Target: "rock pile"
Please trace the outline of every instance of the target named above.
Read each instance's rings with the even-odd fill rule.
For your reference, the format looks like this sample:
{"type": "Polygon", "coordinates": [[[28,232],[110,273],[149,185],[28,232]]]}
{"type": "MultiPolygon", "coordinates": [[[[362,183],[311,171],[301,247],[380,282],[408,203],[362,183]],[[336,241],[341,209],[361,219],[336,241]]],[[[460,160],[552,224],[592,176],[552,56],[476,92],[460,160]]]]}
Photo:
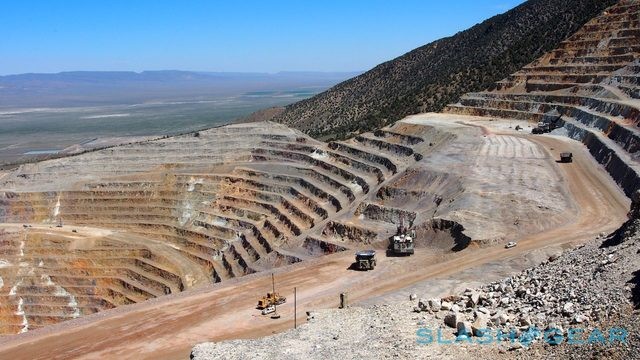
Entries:
{"type": "Polygon", "coordinates": [[[629,307],[632,288],[622,280],[633,276],[624,274],[638,268],[635,255],[638,245],[636,241],[627,241],[612,247],[597,246],[601,240],[599,239],[589,246],[582,246],[575,250],[561,255],[554,255],[541,265],[497,282],[491,283],[476,289],[468,289],[462,294],[449,296],[442,298],[420,299],[414,308],[414,312],[427,312],[442,320],[444,325],[455,330],[458,336],[483,336],[486,331],[495,330],[513,333],[518,337],[534,329],[540,330],[541,334],[537,334],[536,338],[540,339],[544,334],[544,330],[555,329],[558,334],[565,335],[569,327],[578,327],[588,331],[617,316],[629,307]]]}

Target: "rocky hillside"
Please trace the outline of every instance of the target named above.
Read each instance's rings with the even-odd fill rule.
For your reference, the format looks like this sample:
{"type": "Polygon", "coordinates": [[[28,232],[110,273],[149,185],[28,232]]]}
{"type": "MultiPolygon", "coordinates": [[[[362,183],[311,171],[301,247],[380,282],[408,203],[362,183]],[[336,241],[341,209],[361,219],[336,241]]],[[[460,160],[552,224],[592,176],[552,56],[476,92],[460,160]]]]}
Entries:
{"type": "Polygon", "coordinates": [[[600,236],[577,249],[553,256],[538,266],[485,286],[440,298],[420,299],[413,293],[408,300],[367,307],[355,307],[344,310],[325,310],[310,314],[307,323],[298,329],[256,340],[236,340],[224,342],[200,344],[193,348],[192,359],[263,359],[267,358],[290,359],[300,358],[315,359],[333,358],[350,359],[368,358],[471,359],[485,358],[512,359],[515,355],[520,359],[581,359],[585,358],[636,359],[640,356],[638,331],[639,297],[640,237],[640,192],[635,192],[629,221],[616,232],[608,236],[600,236]],[[502,341],[497,340],[498,331],[505,333],[502,341]]]}
{"type": "Polygon", "coordinates": [[[260,120],[267,118],[295,127],[315,137],[325,138],[344,138],[353,132],[375,129],[413,113],[440,110],[449,103],[455,102],[464,93],[483,89],[529,63],[551,49],[608,6],[614,4],[616,0],[530,0],[506,13],[496,16],[454,36],[442,39],[413,50],[395,59],[379,65],[366,73],[344,82],[314,97],[291,105],[280,111],[273,111],[261,114],[260,120]]]}

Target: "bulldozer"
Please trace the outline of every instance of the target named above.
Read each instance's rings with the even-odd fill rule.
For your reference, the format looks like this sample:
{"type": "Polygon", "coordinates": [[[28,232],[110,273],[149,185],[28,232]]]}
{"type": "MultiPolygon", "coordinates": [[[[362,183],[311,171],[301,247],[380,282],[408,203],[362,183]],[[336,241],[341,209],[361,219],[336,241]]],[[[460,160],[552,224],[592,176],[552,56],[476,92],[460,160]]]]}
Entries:
{"type": "Polygon", "coordinates": [[[268,292],[266,295],[258,300],[257,308],[260,309],[264,309],[270,306],[279,305],[283,304],[286,302],[286,298],[274,292],[268,292]]]}

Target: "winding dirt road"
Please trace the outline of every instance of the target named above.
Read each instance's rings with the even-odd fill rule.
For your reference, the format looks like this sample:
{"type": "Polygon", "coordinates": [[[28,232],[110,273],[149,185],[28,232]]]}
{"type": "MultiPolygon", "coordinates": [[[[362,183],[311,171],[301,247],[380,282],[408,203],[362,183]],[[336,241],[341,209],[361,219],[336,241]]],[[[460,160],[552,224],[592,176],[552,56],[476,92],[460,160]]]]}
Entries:
{"type": "Polygon", "coordinates": [[[455,254],[436,255],[420,250],[411,258],[379,258],[377,270],[370,272],[346,271],[352,261],[352,253],[335,254],[275,270],[278,290],[288,297],[287,303],[278,308],[282,316],[279,321],[260,316],[254,308],[257,297],[270,289],[270,274],[255,274],[212,287],[190,291],[108,311],[20,335],[0,339],[0,359],[48,359],[85,358],[90,359],[123,358],[187,358],[193,345],[203,341],[262,336],[293,326],[293,287],[297,287],[298,322],[304,321],[304,311],[325,307],[337,306],[339,293],[348,290],[351,301],[362,300],[397,290],[428,279],[441,278],[494,261],[519,257],[534,250],[548,246],[582,242],[600,233],[614,231],[626,218],[628,200],[580,143],[553,137],[526,137],[540,144],[556,159],[560,149],[574,151],[573,164],[557,164],[578,210],[572,221],[554,229],[519,239],[517,248],[507,250],[500,246],[484,248],[470,248],[455,254]]]}

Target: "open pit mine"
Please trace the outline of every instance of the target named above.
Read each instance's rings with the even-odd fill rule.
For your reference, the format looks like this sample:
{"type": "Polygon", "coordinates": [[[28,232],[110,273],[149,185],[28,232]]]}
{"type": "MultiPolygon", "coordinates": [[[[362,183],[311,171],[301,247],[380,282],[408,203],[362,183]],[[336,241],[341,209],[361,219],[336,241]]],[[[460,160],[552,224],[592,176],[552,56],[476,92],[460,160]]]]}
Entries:
{"type": "Polygon", "coordinates": [[[551,52],[483,92],[467,94],[441,114],[418,114],[372,132],[356,135],[347,141],[321,142],[283,125],[267,122],[231,125],[196,133],[114,147],[75,156],[24,165],[0,174],[0,329],[0,358],[46,358],[54,348],[58,357],[87,356],[186,357],[194,344],[204,341],[265,335],[294,326],[293,287],[297,288],[297,319],[310,309],[337,306],[339,293],[347,291],[352,302],[387,294],[428,279],[441,279],[494,262],[518,259],[549,247],[568,247],[618,227],[626,218],[630,194],[639,187],[640,113],[640,3],[623,0],[593,20],[551,52]],[[409,257],[387,257],[385,251],[401,220],[409,222],[415,231],[415,254],[409,257]],[[282,318],[275,320],[260,316],[254,302],[271,289],[271,274],[275,272],[278,291],[290,300],[278,308],[282,318]],[[356,250],[377,249],[378,261],[375,270],[363,272],[349,270],[356,250]],[[531,135],[538,123],[552,121],[558,127],[549,134],[531,135]],[[572,163],[560,163],[560,153],[572,152],[572,163]],[[504,245],[513,241],[518,245],[508,250],[504,245]]]}

